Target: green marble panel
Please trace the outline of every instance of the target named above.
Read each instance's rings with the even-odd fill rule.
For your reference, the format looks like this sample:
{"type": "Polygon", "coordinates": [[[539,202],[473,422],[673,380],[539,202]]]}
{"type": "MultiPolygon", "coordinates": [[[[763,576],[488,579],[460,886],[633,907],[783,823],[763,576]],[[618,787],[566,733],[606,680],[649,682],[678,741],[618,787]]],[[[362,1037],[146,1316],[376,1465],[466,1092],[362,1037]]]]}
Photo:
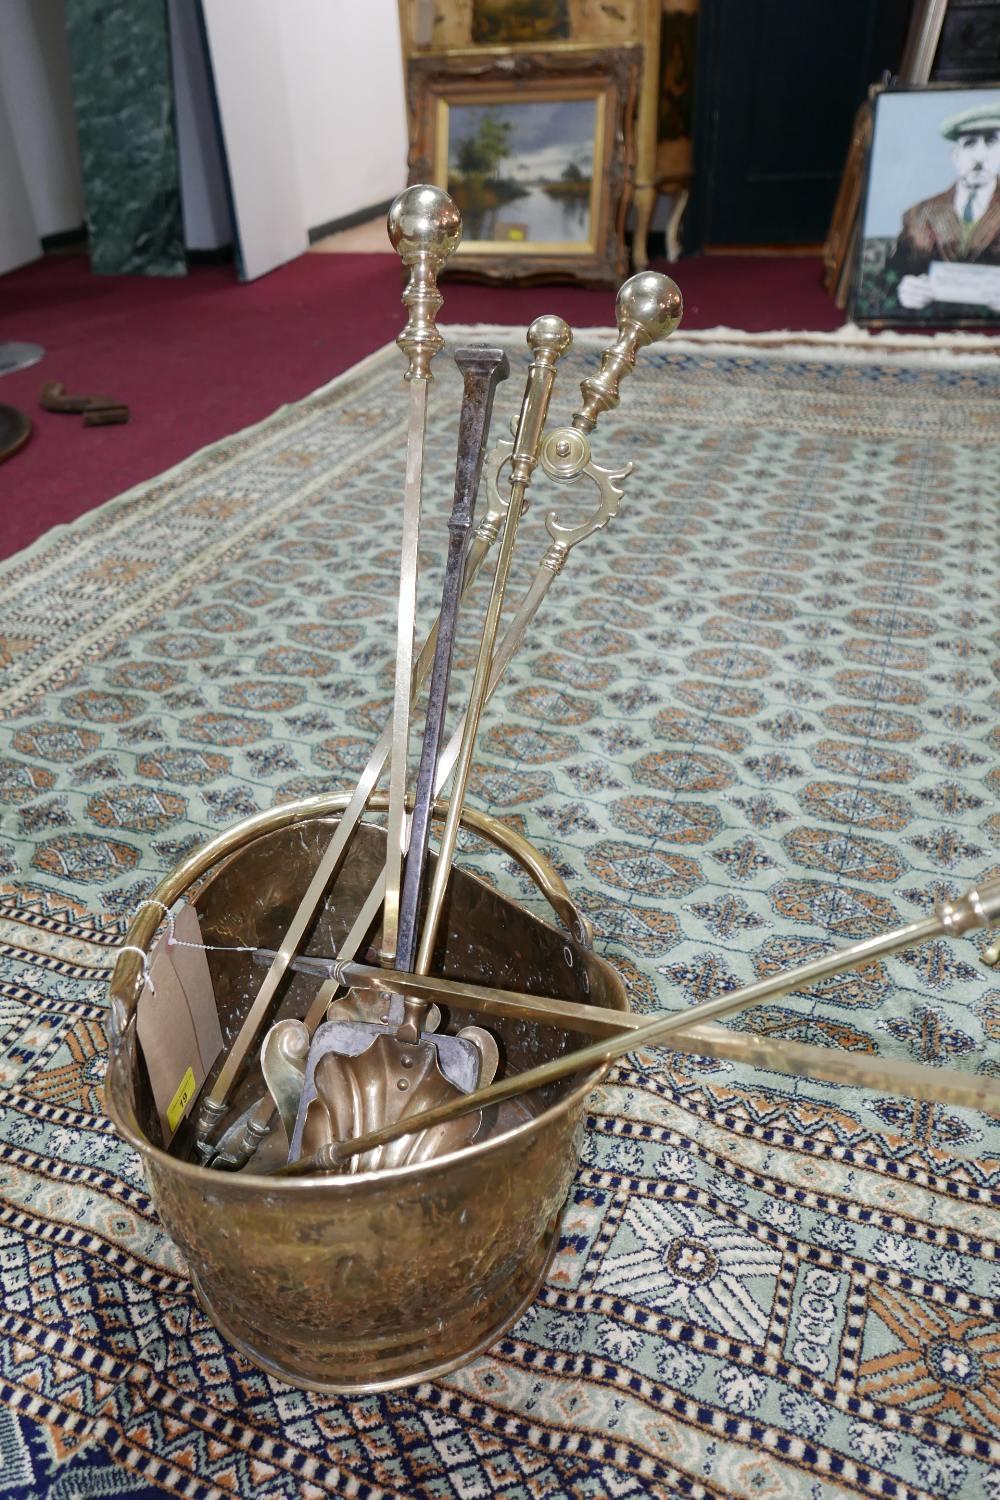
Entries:
{"type": "Polygon", "coordinates": [[[88,218],[92,267],[97,272],[181,275],[186,271],[181,210],[180,185],[166,2],[157,0],[65,0],[74,92],[88,218]]]}

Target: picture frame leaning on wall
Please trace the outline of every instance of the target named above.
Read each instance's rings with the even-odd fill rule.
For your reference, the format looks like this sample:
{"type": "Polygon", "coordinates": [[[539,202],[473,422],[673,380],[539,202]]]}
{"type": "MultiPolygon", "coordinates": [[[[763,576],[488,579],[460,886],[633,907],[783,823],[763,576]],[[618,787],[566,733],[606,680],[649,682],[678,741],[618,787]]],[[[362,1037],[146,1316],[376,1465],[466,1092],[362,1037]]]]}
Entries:
{"type": "Polygon", "coordinates": [[[636,97],[642,61],[641,47],[429,55],[409,59],[406,98],[410,115],[410,182],[431,181],[447,189],[463,212],[463,242],[448,264],[448,274],[499,281],[575,280],[591,285],[614,285],[626,272],[625,219],[631,195],[636,97]]]}
{"type": "Polygon", "coordinates": [[[872,141],[863,206],[860,253],[851,314],[859,323],[898,326],[1000,326],[1000,87],[959,88],[932,86],[883,92],[875,98],[872,141]]]}

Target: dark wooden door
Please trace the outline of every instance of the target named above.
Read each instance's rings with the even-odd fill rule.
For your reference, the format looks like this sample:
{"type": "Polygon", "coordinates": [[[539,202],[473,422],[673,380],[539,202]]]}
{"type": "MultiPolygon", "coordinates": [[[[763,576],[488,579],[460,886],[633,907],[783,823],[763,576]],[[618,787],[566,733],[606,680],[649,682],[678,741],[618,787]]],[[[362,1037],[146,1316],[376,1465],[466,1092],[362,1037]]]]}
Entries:
{"type": "Polygon", "coordinates": [[[911,0],[702,0],[699,18],[699,46],[696,78],[695,179],[688,219],[689,247],[802,243],[819,243],[825,238],[848,144],[853,116],[870,83],[900,64],[911,0]]]}

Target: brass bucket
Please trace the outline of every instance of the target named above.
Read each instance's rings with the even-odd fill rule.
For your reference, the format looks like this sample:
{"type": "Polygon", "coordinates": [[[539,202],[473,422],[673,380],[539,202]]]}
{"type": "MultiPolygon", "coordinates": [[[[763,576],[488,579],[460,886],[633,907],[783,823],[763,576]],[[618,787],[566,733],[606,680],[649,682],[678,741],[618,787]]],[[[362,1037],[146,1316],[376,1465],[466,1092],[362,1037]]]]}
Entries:
{"type": "MultiPolygon", "coordinates": [[[[488,1348],[532,1300],[556,1245],[561,1210],[575,1172],[585,1098],[604,1071],[555,1083],[508,1110],[483,1140],[432,1161],[350,1176],[275,1178],[248,1170],[231,1175],[164,1152],[134,1023],[143,970],[138,954],[122,953],[111,978],[112,1039],[105,1091],[107,1110],[122,1136],[140,1153],[158,1217],[184,1254],[195,1289],[218,1331],[257,1365],[288,1383],[325,1392],[349,1394],[385,1390],[443,1374],[488,1348]]],[[[287,805],[245,820],[199,849],[162,880],[153,895],[167,907],[185,895],[198,910],[204,943],[231,950],[207,953],[227,1051],[264,973],[239,946],[277,948],[347,796],[329,796],[287,805]]],[[[555,871],[528,842],[492,817],[466,809],[462,824],[510,854],[537,884],[573,936],[542,922],[471,874],[453,870],[433,971],[444,976],[627,1010],[623,981],[590,947],[590,932],[555,871]]],[[[333,953],[383,865],[385,836],[383,829],[363,822],[307,944],[307,952],[333,953]]],[[[506,1071],[518,1072],[580,1046],[586,1038],[521,1020],[490,1020],[506,1071]]],[[[317,981],[295,973],[280,996],[278,1016],[304,1014],[317,981]]],[[[125,942],[147,952],[163,915],[150,905],[136,915],[125,942]]],[[[235,1090],[233,1104],[243,1108],[264,1092],[256,1063],[235,1090]]],[[[482,1019],[455,1008],[449,1017],[451,1031],[482,1019]]]]}

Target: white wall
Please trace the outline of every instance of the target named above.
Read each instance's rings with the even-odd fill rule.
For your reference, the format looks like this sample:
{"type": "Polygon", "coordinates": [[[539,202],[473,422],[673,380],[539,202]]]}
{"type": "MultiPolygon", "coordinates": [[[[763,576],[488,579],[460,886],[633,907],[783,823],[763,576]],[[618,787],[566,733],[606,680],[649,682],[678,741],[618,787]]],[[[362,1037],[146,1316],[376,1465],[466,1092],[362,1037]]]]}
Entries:
{"type": "Polygon", "coordinates": [[[250,280],[305,250],[309,231],[391,198],[405,185],[407,139],[396,0],[280,0],[204,0],[204,12],[242,264],[250,280]]]}
{"type": "Polygon", "coordinates": [[[232,243],[234,234],[225,176],[225,169],[215,112],[210,71],[195,0],[168,0],[170,40],[185,247],[192,250],[212,250],[232,243]]]}
{"type": "Polygon", "coordinates": [[[44,236],[79,228],[84,221],[85,208],[74,112],[64,5],[64,0],[2,0],[2,44],[0,48],[0,83],[31,208],[34,234],[44,236]]]}
{"type": "Polygon", "coordinates": [[[302,254],[308,245],[298,176],[289,91],[283,60],[284,13],[270,0],[204,0],[204,15],[233,205],[241,274],[250,280],[302,254]]]}
{"type": "MultiPolygon", "coordinates": [[[[396,0],[206,0],[205,8],[234,194],[248,274],[258,274],[305,249],[308,231],[391,198],[405,185],[407,138],[396,0]]],[[[76,133],[63,0],[0,0],[0,96],[17,151],[12,161],[9,133],[5,151],[2,237],[7,250],[0,258],[8,266],[38,254],[38,237],[78,228],[85,220],[85,206],[76,133]]],[[[186,242],[190,248],[215,248],[233,236],[206,70],[196,24],[195,0],[169,0],[186,242]]]]}
{"type": "Polygon", "coordinates": [[[3,89],[0,87],[0,223],[0,274],[37,258],[41,253],[41,246],[34,225],[34,218],[14,137],[3,89]]]}
{"type": "Polygon", "coordinates": [[[282,47],[305,226],[311,230],[395,196],[406,184],[407,136],[397,0],[281,0],[282,47]]]}

